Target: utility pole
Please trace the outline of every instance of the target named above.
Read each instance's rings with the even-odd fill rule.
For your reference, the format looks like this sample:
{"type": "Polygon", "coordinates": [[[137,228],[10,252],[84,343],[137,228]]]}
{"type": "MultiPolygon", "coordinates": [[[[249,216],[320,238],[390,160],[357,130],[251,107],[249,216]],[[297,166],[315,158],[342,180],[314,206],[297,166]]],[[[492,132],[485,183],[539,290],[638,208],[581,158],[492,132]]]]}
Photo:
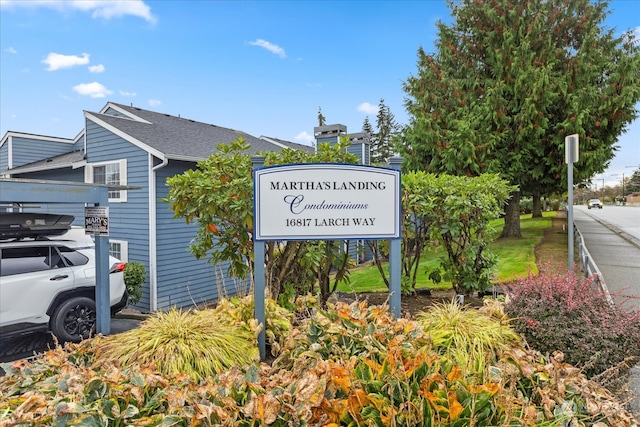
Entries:
{"type": "MultiPolygon", "coordinates": [[[[622,176],[622,206],[626,206],[625,189],[625,176],[623,171],[622,176]]],[[[636,166],[634,166],[625,166],[625,168],[632,168],[636,166]]]]}

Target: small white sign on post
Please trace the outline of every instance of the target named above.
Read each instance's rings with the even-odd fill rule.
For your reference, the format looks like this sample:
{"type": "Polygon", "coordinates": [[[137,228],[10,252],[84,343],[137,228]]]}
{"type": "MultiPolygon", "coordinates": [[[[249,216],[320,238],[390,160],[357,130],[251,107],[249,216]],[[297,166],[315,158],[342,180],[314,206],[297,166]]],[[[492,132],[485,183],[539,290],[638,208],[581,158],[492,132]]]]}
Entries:
{"type": "Polygon", "coordinates": [[[338,164],[299,164],[268,167],[255,171],[255,240],[323,240],[346,239],[394,239],[400,237],[400,172],[396,170],[362,165],[338,164]]]}
{"type": "Polygon", "coordinates": [[[109,207],[85,207],[85,234],[92,235],[98,235],[109,236],[109,207]]]}
{"type": "Polygon", "coordinates": [[[576,163],[578,161],[579,153],[579,134],[573,134],[565,137],[565,163],[568,164],[576,163]]]}
{"type": "Polygon", "coordinates": [[[573,207],[573,164],[578,161],[579,153],[579,134],[573,134],[565,137],[565,161],[568,166],[567,171],[568,196],[567,201],[568,233],[568,265],[569,271],[572,271],[574,267],[574,252],[573,207]]]}

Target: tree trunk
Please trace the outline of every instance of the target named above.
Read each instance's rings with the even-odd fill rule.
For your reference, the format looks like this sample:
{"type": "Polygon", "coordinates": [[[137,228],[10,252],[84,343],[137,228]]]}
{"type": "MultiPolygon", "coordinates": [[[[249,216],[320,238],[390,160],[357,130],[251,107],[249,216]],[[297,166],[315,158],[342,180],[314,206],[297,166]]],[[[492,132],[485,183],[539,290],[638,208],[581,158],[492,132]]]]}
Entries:
{"type": "Polygon", "coordinates": [[[533,195],[532,217],[535,218],[541,218],[542,216],[542,199],[540,194],[536,192],[533,195]]]}
{"type": "Polygon", "coordinates": [[[519,191],[511,192],[511,196],[505,208],[504,227],[502,232],[500,238],[509,237],[521,237],[520,220],[520,195],[519,191]]]}

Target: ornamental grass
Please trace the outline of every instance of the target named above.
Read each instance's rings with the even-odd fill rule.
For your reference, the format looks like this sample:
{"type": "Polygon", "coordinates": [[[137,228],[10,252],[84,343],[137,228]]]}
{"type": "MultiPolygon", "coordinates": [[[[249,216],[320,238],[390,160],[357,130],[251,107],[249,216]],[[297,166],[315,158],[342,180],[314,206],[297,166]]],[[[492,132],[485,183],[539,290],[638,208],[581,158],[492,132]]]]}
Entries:
{"type": "Polygon", "coordinates": [[[242,366],[257,361],[259,357],[255,333],[244,324],[227,322],[211,310],[193,311],[182,311],[174,309],[159,313],[141,323],[140,327],[123,333],[106,337],[97,345],[95,360],[96,365],[115,362],[124,368],[135,366],[153,366],[161,373],[167,375],[183,373],[197,380],[217,374],[234,366],[242,366]]]}
{"type": "Polygon", "coordinates": [[[430,337],[432,346],[436,352],[450,358],[463,372],[473,375],[483,376],[487,365],[494,362],[503,351],[521,342],[519,335],[510,328],[507,319],[499,320],[478,310],[465,308],[453,300],[448,303],[437,303],[427,311],[416,314],[416,320],[430,337]]]}

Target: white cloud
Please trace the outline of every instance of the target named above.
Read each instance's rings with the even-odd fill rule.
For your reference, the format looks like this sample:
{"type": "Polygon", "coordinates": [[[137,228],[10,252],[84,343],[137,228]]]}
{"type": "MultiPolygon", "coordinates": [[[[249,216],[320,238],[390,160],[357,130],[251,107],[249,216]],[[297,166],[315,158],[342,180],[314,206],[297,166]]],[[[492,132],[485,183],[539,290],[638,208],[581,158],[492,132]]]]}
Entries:
{"type": "Polygon", "coordinates": [[[91,73],[101,73],[105,71],[105,68],[103,64],[97,64],[99,65],[89,66],[88,68],[91,73]]]}
{"type": "Polygon", "coordinates": [[[12,54],[16,54],[18,53],[16,49],[12,47],[8,47],[10,48],[5,49],[5,51],[12,54]]]}
{"type": "Polygon", "coordinates": [[[295,141],[299,141],[300,142],[309,144],[313,143],[315,139],[313,135],[311,135],[305,131],[303,131],[299,133],[294,137],[295,141]]]}
{"type": "Polygon", "coordinates": [[[113,1],[115,0],[31,0],[27,1],[21,0],[0,0],[0,4],[3,8],[20,7],[28,7],[32,8],[41,7],[45,7],[59,11],[78,10],[85,12],[91,12],[92,18],[101,18],[109,20],[114,17],[120,17],[128,15],[140,17],[150,23],[154,23],[158,20],[151,12],[150,7],[141,0],[113,1]]]}
{"type": "Polygon", "coordinates": [[[44,63],[48,65],[47,71],[53,71],[65,68],[69,68],[80,65],[85,65],[89,63],[89,54],[83,53],[81,57],[74,55],[65,55],[52,52],[48,54],[47,58],[42,61],[44,63]]]}
{"type": "Polygon", "coordinates": [[[153,107],[157,107],[161,105],[163,103],[160,100],[150,99],[148,102],[149,105],[153,107]]]}
{"type": "Polygon", "coordinates": [[[636,44],[640,44],[640,25],[633,30],[633,33],[635,37],[636,44]]]}
{"type": "Polygon", "coordinates": [[[363,112],[367,114],[377,114],[378,110],[378,106],[377,105],[373,105],[367,102],[364,102],[359,105],[358,104],[357,110],[361,112],[363,112]]]}
{"type": "Polygon", "coordinates": [[[72,89],[81,95],[88,96],[92,98],[103,98],[113,93],[111,90],[109,90],[103,85],[97,82],[90,83],[85,83],[74,86],[72,89]]]}
{"type": "Polygon", "coordinates": [[[248,43],[253,46],[258,46],[263,48],[277,55],[282,58],[286,58],[286,54],[284,49],[263,39],[257,39],[254,41],[248,43]]]}
{"type": "Polygon", "coordinates": [[[119,89],[119,93],[121,96],[130,97],[134,97],[136,96],[136,92],[131,92],[120,90],[119,89]]]}

